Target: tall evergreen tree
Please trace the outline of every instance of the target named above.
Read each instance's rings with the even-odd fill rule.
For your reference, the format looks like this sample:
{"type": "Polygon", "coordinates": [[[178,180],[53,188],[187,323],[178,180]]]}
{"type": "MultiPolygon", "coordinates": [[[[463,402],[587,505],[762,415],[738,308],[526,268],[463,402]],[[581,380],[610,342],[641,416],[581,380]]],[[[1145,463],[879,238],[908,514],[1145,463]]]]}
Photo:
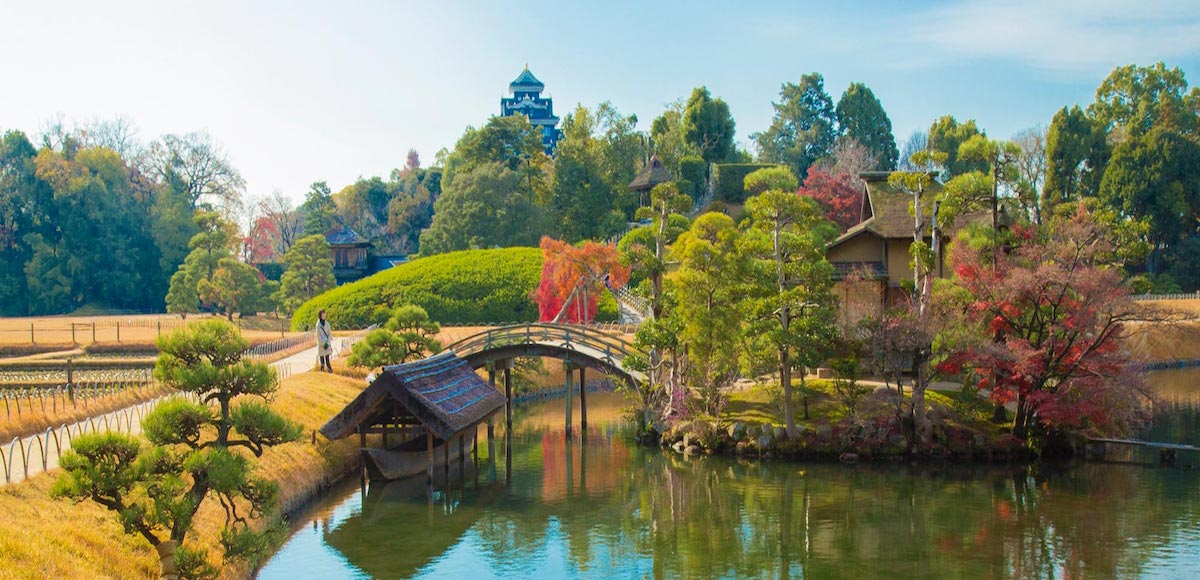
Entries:
{"type": "Polygon", "coordinates": [[[818,72],[802,75],[800,84],[785,83],[780,91],[781,101],[772,104],[776,112],[771,126],[765,131],[751,136],[758,145],[760,161],[787,164],[799,179],[807,174],[807,169],[821,159],[830,155],[837,136],[835,109],[831,98],[824,88],[822,77],[818,72]]]}
{"type": "Polygon", "coordinates": [[[702,86],[694,89],[686,104],[682,119],[682,127],[684,139],[699,151],[702,158],[709,163],[724,161],[730,158],[735,151],[733,141],[735,130],[735,123],[727,103],[719,98],[713,98],[706,87],[702,86]]]}
{"type": "Polygon", "coordinates": [[[875,154],[879,164],[874,169],[889,171],[896,169],[899,154],[890,119],[879,100],[864,83],[852,83],[841,96],[835,111],[839,127],[843,134],[855,139],[875,154]]]}
{"type": "Polygon", "coordinates": [[[1108,162],[1109,152],[1103,128],[1094,122],[1077,105],[1070,108],[1064,107],[1054,115],[1046,137],[1046,182],[1043,190],[1042,213],[1049,215],[1054,207],[1063,202],[1076,201],[1085,196],[1094,196],[1098,194],[1101,180],[1108,162]]]}

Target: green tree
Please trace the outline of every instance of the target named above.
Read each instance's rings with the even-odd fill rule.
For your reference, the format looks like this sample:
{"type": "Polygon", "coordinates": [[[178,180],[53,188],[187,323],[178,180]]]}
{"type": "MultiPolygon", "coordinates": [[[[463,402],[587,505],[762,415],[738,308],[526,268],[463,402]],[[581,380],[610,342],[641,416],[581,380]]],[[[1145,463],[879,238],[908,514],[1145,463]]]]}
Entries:
{"type": "Polygon", "coordinates": [[[323,235],[333,229],[335,225],[335,218],[337,207],[329,187],[325,181],[317,181],[312,184],[309,191],[305,195],[305,201],[298,207],[303,217],[303,236],[323,235]]]}
{"type": "Polygon", "coordinates": [[[210,279],[201,279],[197,285],[197,292],[201,302],[226,314],[227,318],[231,321],[234,313],[241,313],[249,306],[260,300],[260,273],[256,268],[232,258],[222,258],[210,279]]]}
{"type": "Polygon", "coordinates": [[[786,83],[781,87],[780,102],[773,103],[775,114],[771,125],[766,131],[750,136],[758,145],[760,161],[787,164],[796,176],[805,176],[809,167],[821,159],[830,155],[837,137],[835,109],[831,98],[824,88],[822,74],[810,73],[802,76],[799,84],[786,83]]]}
{"type": "Polygon", "coordinates": [[[427,310],[411,304],[398,307],[384,327],[373,330],[362,340],[354,344],[348,362],[350,366],[360,368],[378,368],[389,365],[399,364],[429,356],[442,350],[441,342],[435,337],[440,331],[439,323],[430,320],[427,310]]]}
{"type": "Polygon", "coordinates": [[[633,229],[622,238],[618,245],[621,263],[632,268],[634,276],[648,278],[651,283],[651,308],[653,317],[658,318],[663,314],[664,279],[668,248],[688,226],[688,218],[684,214],[691,206],[690,198],[679,191],[674,181],[656,185],[651,191],[651,205],[638,209],[637,218],[651,220],[650,225],[633,229]]]}
{"type": "Polygon", "coordinates": [[[390,250],[404,254],[416,253],[419,246],[419,233],[429,226],[433,217],[435,194],[429,187],[440,187],[440,172],[415,167],[393,171],[388,184],[390,199],[387,204],[387,230],[390,250]]]}
{"type": "Polygon", "coordinates": [[[1101,184],[1100,197],[1105,203],[1127,218],[1144,221],[1148,227],[1148,239],[1151,249],[1147,266],[1150,273],[1158,273],[1162,268],[1163,255],[1186,236],[1195,234],[1197,217],[1200,213],[1200,143],[1167,125],[1159,125],[1142,136],[1128,139],[1116,147],[1101,184]]]}
{"type": "Polygon", "coordinates": [[[746,273],[745,261],[738,249],[740,234],[731,218],[723,214],[707,213],[696,218],[687,232],[683,233],[672,248],[672,255],[681,263],[674,275],[673,293],[676,304],[675,311],[682,323],[680,342],[685,345],[688,364],[688,382],[698,395],[698,411],[711,417],[718,417],[726,399],[726,390],[737,376],[739,348],[736,339],[742,324],[742,282],[746,273]]]}
{"type": "Polygon", "coordinates": [[[604,168],[604,142],[595,137],[598,119],[587,108],[580,105],[564,119],[563,136],[557,143],[551,203],[554,236],[572,243],[587,239],[601,239],[619,230],[624,225],[625,215],[613,213],[614,190],[612,182],[606,179],[604,168]]]}
{"type": "Polygon", "coordinates": [[[550,160],[544,151],[541,130],[535,127],[522,115],[492,117],[481,129],[468,128],[456,144],[454,151],[447,159],[441,185],[444,190],[449,190],[460,176],[467,175],[484,165],[499,164],[505,168],[518,174],[536,200],[541,201],[548,192],[546,181],[550,160]]]}
{"type": "Polygon", "coordinates": [[[9,130],[0,141],[0,316],[23,316],[29,313],[30,294],[24,269],[32,254],[31,244],[26,237],[36,235],[40,241],[50,232],[47,225],[53,222],[47,213],[52,211],[53,193],[48,184],[37,178],[35,160],[38,152],[23,132],[9,130]]]}
{"type": "Polygon", "coordinates": [[[1110,153],[1106,141],[1104,129],[1096,124],[1076,105],[1069,109],[1065,107],[1054,115],[1046,137],[1046,178],[1041,206],[1042,213],[1048,216],[1054,213],[1054,207],[1063,202],[1076,201],[1083,197],[1097,195],[1110,153]]]}
{"type": "Polygon", "coordinates": [[[435,213],[430,227],[420,235],[421,255],[428,255],[472,248],[480,248],[536,245],[545,230],[543,211],[534,201],[534,194],[520,174],[499,163],[489,163],[458,175],[446,188],[435,204],[435,213]]]}
{"type": "Polygon", "coordinates": [[[167,312],[179,314],[185,319],[188,313],[198,312],[198,305],[200,300],[196,285],[190,282],[186,272],[181,267],[170,279],[168,292],[165,299],[167,312]]]}
{"type": "Polygon", "coordinates": [[[177,571],[181,577],[216,576],[203,553],[185,547],[197,511],[206,498],[216,496],[227,515],[220,539],[226,557],[257,561],[269,553],[270,541],[250,527],[250,519],[267,514],[276,501],[277,484],[254,474],[253,459],[234,450],[239,447],[260,458],[266,448],[297,440],[302,429],[274,412],[266,404],[277,388],[277,377],[269,365],[241,359],[248,343],[232,325],[216,319],[189,325],[159,339],[155,376],[166,385],[192,397],[171,398],[157,405],[141,423],[147,444],[136,436],[112,433],[78,435],[60,461],[62,471],[52,491],[56,496],[95,502],[117,513],[126,533],[139,535],[157,549],[162,559],[164,576],[177,571]]]}
{"type": "Polygon", "coordinates": [[[1168,69],[1161,61],[1154,65],[1145,67],[1130,65],[1116,68],[1097,88],[1095,102],[1087,108],[1089,115],[1103,132],[1115,131],[1120,135],[1115,141],[1121,141],[1124,137],[1137,138],[1149,132],[1164,116],[1175,117],[1181,132],[1192,134],[1197,130],[1197,110],[1200,110],[1200,87],[1192,87],[1190,91],[1182,69],[1177,67],[1168,69]]]}
{"type": "Polygon", "coordinates": [[[879,100],[864,83],[852,83],[842,95],[835,109],[838,125],[843,134],[855,139],[873,153],[878,161],[878,165],[872,169],[888,171],[895,170],[899,154],[890,119],[879,100]]]}
{"type": "Polygon", "coordinates": [[[944,164],[945,169],[951,177],[974,171],[987,171],[983,163],[959,159],[958,154],[960,146],[974,136],[983,134],[978,128],[974,120],[970,120],[960,123],[952,116],[946,115],[938,119],[931,125],[928,136],[928,148],[933,151],[944,153],[946,157],[944,164]]]}
{"type": "Polygon", "coordinates": [[[674,176],[681,176],[680,163],[686,156],[699,156],[700,152],[684,138],[683,127],[684,101],[680,99],[670,104],[665,111],[652,122],[650,134],[651,152],[657,156],[667,170],[674,176]]]}
{"type": "Polygon", "coordinates": [[[703,159],[710,163],[724,161],[731,157],[734,152],[733,138],[735,131],[735,123],[727,104],[722,98],[713,98],[706,87],[702,86],[694,89],[685,106],[682,118],[682,128],[684,140],[698,151],[703,159]]]}
{"type": "Polygon", "coordinates": [[[836,226],[824,219],[820,206],[812,198],[797,196],[798,180],[786,168],[758,170],[745,178],[747,190],[761,191],[746,200],[746,209],[751,219],[751,230],[746,234],[743,249],[753,265],[749,309],[751,324],[745,328],[750,337],[765,337],[778,353],[778,369],[783,392],[783,406],[785,423],[789,433],[796,434],[792,405],[792,369],[796,362],[801,363],[801,391],[804,397],[805,418],[809,418],[807,391],[803,367],[817,365],[832,352],[830,346],[836,336],[834,299],[831,292],[833,267],[825,260],[825,247],[840,233],[836,226]]]}
{"type": "Polygon", "coordinates": [[[336,286],[333,270],[332,253],[330,247],[322,235],[312,235],[300,239],[282,258],[287,267],[280,281],[279,297],[277,301],[284,312],[290,314],[306,301],[336,286]]]}

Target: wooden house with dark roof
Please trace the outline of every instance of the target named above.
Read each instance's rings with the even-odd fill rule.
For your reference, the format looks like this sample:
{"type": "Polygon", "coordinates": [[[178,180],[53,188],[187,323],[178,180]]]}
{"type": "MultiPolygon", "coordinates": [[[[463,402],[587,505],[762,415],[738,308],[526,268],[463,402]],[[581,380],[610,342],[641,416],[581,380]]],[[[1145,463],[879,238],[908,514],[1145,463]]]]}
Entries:
{"type": "Polygon", "coordinates": [[[345,225],[338,225],[325,234],[326,242],[330,245],[332,254],[334,275],[338,285],[357,280],[407,261],[407,256],[392,256],[376,255],[373,243],[345,225]]]}
{"type": "Polygon", "coordinates": [[[447,466],[452,458],[462,458],[466,451],[466,437],[470,434],[472,449],[475,445],[474,434],[479,424],[487,421],[505,405],[505,397],[478,375],[466,361],[449,351],[422,360],[388,367],[360,394],[319,430],[330,440],[359,434],[362,453],[369,473],[373,479],[398,479],[427,471],[431,480],[435,456],[442,455],[447,466]],[[382,447],[372,449],[366,445],[368,434],[382,434],[382,447]]]}
{"type": "MultiPolygon", "coordinates": [[[[862,279],[856,291],[861,294],[865,288],[872,301],[880,308],[898,303],[906,297],[902,285],[913,280],[910,246],[913,240],[914,217],[911,212],[912,195],[888,184],[889,171],[861,173],[865,186],[861,209],[861,221],[836,239],[827,250],[827,260],[834,266],[837,277],[843,279],[852,272],[860,274],[862,279]]],[[[970,223],[991,223],[990,211],[968,213],[959,217],[952,226],[944,231],[940,242],[944,245],[963,227],[970,223]]],[[[935,277],[947,275],[944,251],[941,263],[935,265],[935,277]]],[[[927,191],[931,198],[941,191],[941,185],[934,181],[927,191]]],[[[925,222],[928,231],[933,204],[924,204],[927,215],[925,222]]],[[[846,293],[851,291],[842,284],[841,292],[846,293]]]]}

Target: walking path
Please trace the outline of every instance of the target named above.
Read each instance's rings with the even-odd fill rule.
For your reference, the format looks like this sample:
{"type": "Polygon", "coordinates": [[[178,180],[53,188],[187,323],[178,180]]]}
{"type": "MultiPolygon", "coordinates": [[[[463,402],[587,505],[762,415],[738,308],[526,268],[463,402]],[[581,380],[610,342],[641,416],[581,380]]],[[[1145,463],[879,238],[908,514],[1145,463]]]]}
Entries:
{"type": "MultiPolygon", "coordinates": [[[[70,448],[71,439],[85,433],[112,431],[135,435],[141,433],[141,420],[159,401],[175,394],[172,393],[80,421],[21,439],[15,439],[0,449],[0,486],[19,482],[38,474],[58,467],[60,455],[70,448]]],[[[269,364],[277,371],[281,380],[290,376],[308,371],[315,367],[317,359],[317,349],[315,346],[269,364]]],[[[353,338],[340,338],[335,348],[334,357],[341,356],[353,342],[353,338]]]]}

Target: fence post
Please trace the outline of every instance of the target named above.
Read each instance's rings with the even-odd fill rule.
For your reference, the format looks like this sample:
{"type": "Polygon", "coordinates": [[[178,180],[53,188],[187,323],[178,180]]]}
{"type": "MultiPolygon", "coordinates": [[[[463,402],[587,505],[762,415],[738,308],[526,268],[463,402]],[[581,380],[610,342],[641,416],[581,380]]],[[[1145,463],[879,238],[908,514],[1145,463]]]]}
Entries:
{"type": "Polygon", "coordinates": [[[163,321],[159,320],[157,321],[156,322],[157,326],[156,337],[161,337],[162,322],[163,321]]]}
{"type": "Polygon", "coordinates": [[[92,330],[92,344],[96,344],[96,324],[94,321],[92,324],[91,322],[92,330]]]}
{"type": "Polygon", "coordinates": [[[31,344],[36,344],[34,333],[34,323],[30,322],[30,330],[31,344]]]}
{"type": "Polygon", "coordinates": [[[119,320],[117,320],[116,323],[116,340],[119,344],[120,342],[120,327],[119,320]]]}
{"type": "Polygon", "coordinates": [[[67,373],[67,381],[68,395],[73,405],[74,403],[74,391],[73,376],[72,359],[68,358],[66,363],[67,373]]]}
{"type": "Polygon", "coordinates": [[[72,343],[74,345],[78,344],[76,340],[76,333],[75,331],[76,327],[75,323],[71,323],[70,325],[71,329],[72,343]]]}

